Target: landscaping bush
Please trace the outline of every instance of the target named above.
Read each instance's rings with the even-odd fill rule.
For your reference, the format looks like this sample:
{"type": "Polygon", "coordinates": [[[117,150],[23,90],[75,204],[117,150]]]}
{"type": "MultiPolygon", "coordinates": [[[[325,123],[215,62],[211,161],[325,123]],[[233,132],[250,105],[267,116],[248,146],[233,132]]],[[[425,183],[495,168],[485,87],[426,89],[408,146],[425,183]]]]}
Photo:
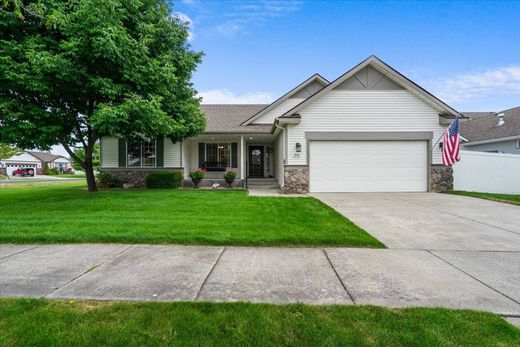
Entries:
{"type": "Polygon", "coordinates": [[[43,175],[49,175],[49,169],[50,171],[48,164],[46,163],[44,163],[42,170],[43,175]]]}
{"type": "Polygon", "coordinates": [[[147,188],[172,189],[177,188],[181,185],[183,178],[181,173],[177,172],[153,172],[146,177],[145,182],[147,188]]]}
{"type": "Polygon", "coordinates": [[[107,172],[100,172],[97,176],[97,185],[101,188],[118,188],[122,187],[123,183],[120,179],[107,172]]]}
{"type": "Polygon", "coordinates": [[[57,168],[51,168],[47,170],[47,175],[59,175],[59,172],[57,168]]]}

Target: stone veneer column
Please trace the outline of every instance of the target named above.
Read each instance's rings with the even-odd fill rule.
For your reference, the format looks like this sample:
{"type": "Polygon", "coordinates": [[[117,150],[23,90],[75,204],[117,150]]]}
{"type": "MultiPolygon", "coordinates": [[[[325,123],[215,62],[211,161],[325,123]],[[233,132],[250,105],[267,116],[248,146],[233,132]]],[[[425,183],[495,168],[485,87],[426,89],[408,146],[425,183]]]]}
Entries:
{"type": "Polygon", "coordinates": [[[451,166],[450,167],[442,165],[436,164],[431,165],[430,188],[431,192],[444,192],[453,189],[453,170],[451,166]]]}
{"type": "Polygon", "coordinates": [[[282,192],[288,194],[292,193],[301,194],[307,193],[309,188],[309,171],[308,166],[284,166],[284,187],[282,187],[282,192]]]}

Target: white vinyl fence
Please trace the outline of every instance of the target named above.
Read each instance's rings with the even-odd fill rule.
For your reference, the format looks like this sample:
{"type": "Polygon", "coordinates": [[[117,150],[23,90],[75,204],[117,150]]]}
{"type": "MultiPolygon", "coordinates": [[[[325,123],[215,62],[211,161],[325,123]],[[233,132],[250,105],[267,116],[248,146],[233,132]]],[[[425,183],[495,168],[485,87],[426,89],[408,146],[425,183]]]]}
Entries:
{"type": "Polygon", "coordinates": [[[469,151],[461,151],[461,160],[453,166],[454,176],[454,189],[466,191],[494,193],[515,194],[520,194],[520,155],[514,154],[505,154],[469,151]]]}

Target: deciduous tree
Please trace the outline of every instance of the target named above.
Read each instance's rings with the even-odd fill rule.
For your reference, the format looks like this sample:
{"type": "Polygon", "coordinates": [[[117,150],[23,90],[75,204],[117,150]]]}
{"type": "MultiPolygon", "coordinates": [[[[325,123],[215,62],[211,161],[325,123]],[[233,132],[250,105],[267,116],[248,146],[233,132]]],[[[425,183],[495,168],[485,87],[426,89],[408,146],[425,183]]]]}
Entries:
{"type": "Polygon", "coordinates": [[[93,163],[94,147],[99,138],[106,135],[123,137],[128,139],[165,137],[177,141],[202,132],[205,126],[205,119],[199,107],[199,101],[190,81],[193,73],[202,56],[200,52],[194,52],[187,43],[187,24],[172,15],[172,9],[164,0],[48,0],[44,1],[0,0],[0,141],[15,144],[22,148],[38,148],[44,150],[61,143],[72,159],[80,164],[86,174],[89,191],[96,191],[93,163]],[[79,158],[73,151],[78,144],[85,150],[85,158],[79,158]]]}

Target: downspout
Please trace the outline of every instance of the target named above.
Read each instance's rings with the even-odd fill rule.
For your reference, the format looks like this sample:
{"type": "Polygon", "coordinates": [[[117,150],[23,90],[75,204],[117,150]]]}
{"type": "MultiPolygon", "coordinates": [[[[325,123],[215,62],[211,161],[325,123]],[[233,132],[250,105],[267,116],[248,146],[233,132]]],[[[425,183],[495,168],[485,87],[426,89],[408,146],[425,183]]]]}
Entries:
{"type": "MultiPolygon", "coordinates": [[[[283,159],[283,165],[287,164],[286,163],[286,152],[287,148],[285,148],[285,137],[286,135],[285,130],[286,130],[285,128],[278,125],[280,120],[276,119],[274,124],[276,128],[281,129],[282,133],[283,131],[283,136],[284,136],[282,140],[284,141],[283,144],[284,144],[283,159]]],[[[284,169],[282,166],[282,175],[284,175],[284,169]]],[[[284,180],[282,180],[282,183],[284,183],[284,180]]],[[[282,177],[283,179],[283,176],[282,177]]]]}

